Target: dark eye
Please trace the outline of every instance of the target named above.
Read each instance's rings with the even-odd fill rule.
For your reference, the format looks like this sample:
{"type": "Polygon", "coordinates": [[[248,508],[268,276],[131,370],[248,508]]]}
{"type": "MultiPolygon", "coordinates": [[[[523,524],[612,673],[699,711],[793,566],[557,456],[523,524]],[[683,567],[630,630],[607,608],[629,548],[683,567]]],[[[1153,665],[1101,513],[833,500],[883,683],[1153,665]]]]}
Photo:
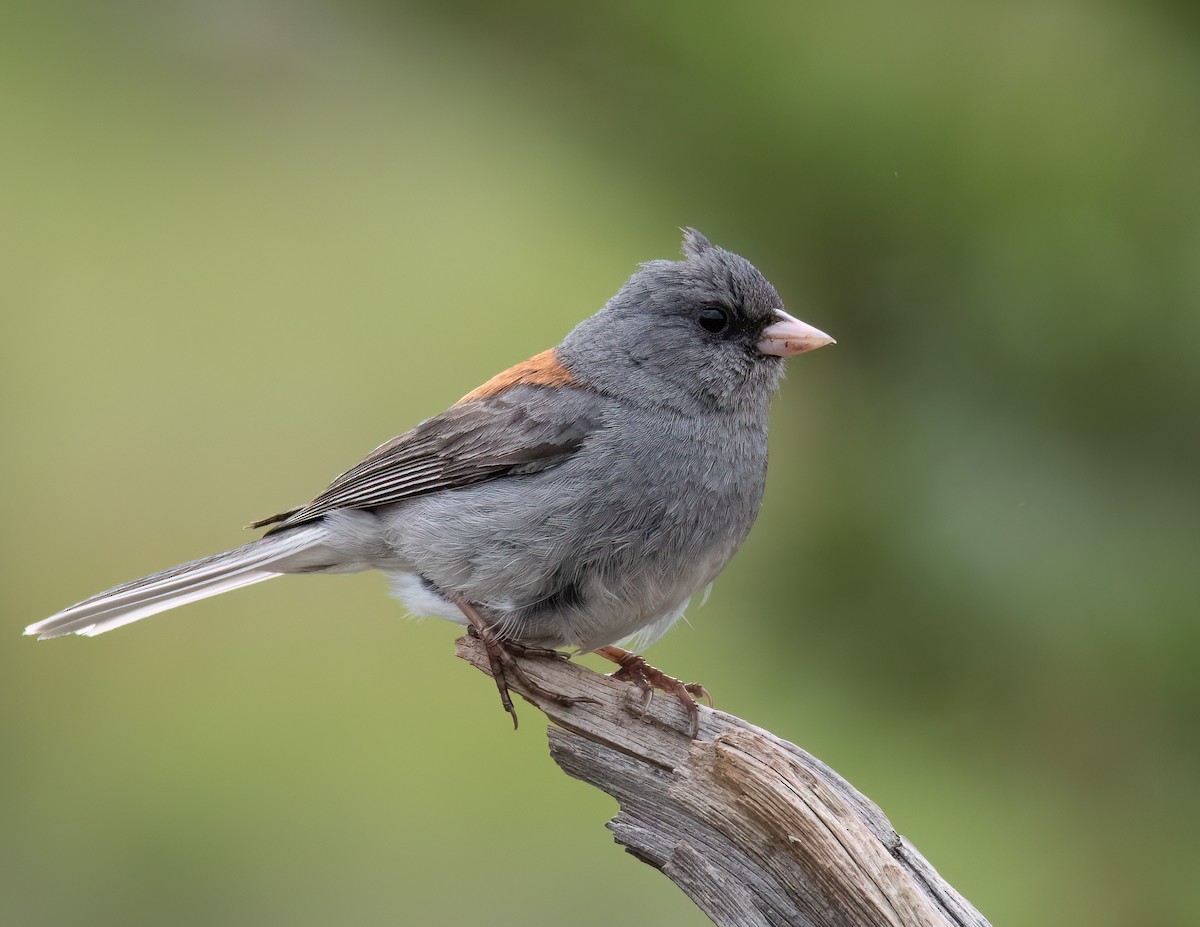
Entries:
{"type": "Polygon", "coordinates": [[[720,333],[728,327],[729,322],[727,313],[722,309],[714,307],[701,309],[698,315],[698,323],[707,331],[713,333],[720,333]]]}

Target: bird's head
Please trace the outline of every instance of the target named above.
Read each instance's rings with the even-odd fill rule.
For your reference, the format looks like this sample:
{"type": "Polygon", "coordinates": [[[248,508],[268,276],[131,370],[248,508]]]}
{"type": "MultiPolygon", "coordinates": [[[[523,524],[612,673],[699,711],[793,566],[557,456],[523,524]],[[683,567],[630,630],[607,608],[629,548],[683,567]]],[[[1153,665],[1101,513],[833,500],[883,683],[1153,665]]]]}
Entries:
{"type": "Polygon", "coordinates": [[[655,260],[643,264],[601,311],[578,325],[559,346],[559,358],[574,375],[596,387],[641,403],[672,406],[684,412],[764,406],[782,378],[785,357],[835,343],[830,336],[788,314],[775,288],[746,259],[710,243],[700,232],[684,229],[683,260],[655,260]]]}

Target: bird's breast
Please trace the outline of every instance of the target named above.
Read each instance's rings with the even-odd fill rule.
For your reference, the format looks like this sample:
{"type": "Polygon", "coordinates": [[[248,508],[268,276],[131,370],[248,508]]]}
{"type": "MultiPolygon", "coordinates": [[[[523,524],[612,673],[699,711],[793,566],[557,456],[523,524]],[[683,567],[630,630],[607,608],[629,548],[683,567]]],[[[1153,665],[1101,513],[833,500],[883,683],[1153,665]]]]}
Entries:
{"type": "Polygon", "coordinates": [[[726,565],[751,529],[763,493],[766,459],[765,434],[719,422],[619,415],[564,464],[543,472],[504,479],[405,504],[392,515],[394,535],[406,559],[438,587],[477,604],[486,619],[514,638],[531,645],[596,647],[622,639],[678,611],[726,565]]]}

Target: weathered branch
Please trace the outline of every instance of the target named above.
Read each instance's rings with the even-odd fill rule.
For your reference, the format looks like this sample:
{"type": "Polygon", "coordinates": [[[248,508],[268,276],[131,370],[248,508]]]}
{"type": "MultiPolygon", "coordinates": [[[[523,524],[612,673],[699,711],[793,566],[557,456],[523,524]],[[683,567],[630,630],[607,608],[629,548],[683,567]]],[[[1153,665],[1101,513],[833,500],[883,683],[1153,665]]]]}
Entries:
{"type": "MultiPolygon", "coordinates": [[[[551,691],[592,697],[598,703],[564,707],[512,687],[552,720],[549,736],[552,757],[566,773],[605,790],[622,808],[608,826],[627,851],[666,874],[718,925],[790,925],[818,927],[988,927],[988,922],[940,876],[908,841],[896,833],[880,809],[826,765],[796,746],[734,716],[701,707],[701,738],[692,741],[683,708],[670,697],[656,697],[643,717],[641,690],[573,663],[528,657],[520,663],[528,675],[551,691]]],[[[489,668],[480,642],[464,637],[458,641],[458,654],[486,673],[489,668]]]]}

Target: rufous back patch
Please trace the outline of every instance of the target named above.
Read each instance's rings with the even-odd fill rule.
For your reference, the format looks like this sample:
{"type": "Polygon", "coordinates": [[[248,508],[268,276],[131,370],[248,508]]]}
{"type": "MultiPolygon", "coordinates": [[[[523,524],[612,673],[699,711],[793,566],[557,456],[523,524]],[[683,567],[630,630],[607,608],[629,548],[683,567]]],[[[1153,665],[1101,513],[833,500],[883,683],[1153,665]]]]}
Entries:
{"type": "Polygon", "coordinates": [[[575,385],[576,381],[558,360],[554,349],[550,348],[498,374],[479,387],[461,398],[456,405],[473,400],[495,396],[519,385],[532,385],[558,387],[575,385]]]}

